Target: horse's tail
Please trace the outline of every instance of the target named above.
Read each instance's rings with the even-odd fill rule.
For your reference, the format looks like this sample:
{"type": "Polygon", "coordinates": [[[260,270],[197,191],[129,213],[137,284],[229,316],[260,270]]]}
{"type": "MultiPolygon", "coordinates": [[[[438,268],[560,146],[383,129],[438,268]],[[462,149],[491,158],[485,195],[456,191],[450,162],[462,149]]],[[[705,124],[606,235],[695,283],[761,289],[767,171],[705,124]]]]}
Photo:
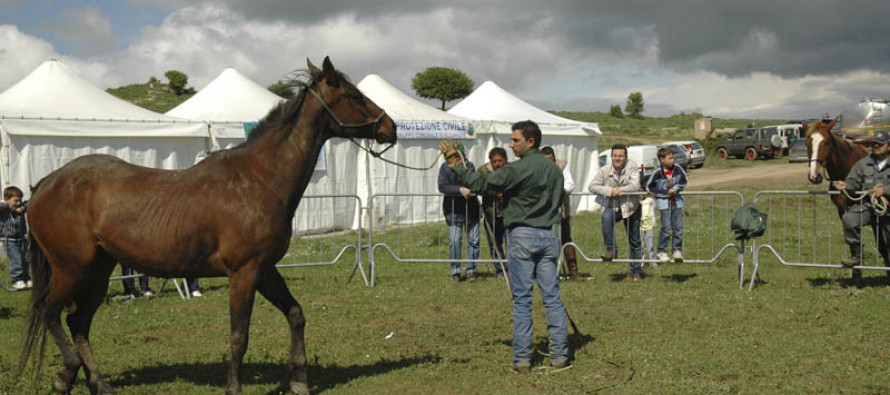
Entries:
{"type": "Polygon", "coordinates": [[[33,362],[34,369],[32,377],[35,381],[39,378],[43,362],[46,340],[45,314],[47,307],[47,300],[50,288],[51,267],[42,250],[30,231],[28,237],[29,241],[32,272],[32,289],[29,316],[24,329],[24,339],[23,346],[21,351],[17,376],[21,376],[32,354],[37,350],[37,354],[33,362]]]}

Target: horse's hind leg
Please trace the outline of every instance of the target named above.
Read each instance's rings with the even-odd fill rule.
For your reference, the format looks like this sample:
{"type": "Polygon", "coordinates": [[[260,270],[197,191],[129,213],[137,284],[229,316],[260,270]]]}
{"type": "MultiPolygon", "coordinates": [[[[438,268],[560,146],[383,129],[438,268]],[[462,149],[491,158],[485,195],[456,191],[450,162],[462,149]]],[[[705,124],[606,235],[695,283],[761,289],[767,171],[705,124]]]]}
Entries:
{"type": "Polygon", "coordinates": [[[105,256],[95,262],[85,285],[77,295],[75,299],[78,308],[67,316],[67,322],[87,377],[88,385],[92,393],[107,394],[116,394],[115,390],[107,384],[100,372],[89,341],[90,327],[95,313],[104,299],[108,286],[108,280],[115,263],[105,256]]]}
{"type": "Polygon", "coordinates": [[[278,270],[273,268],[258,285],[259,292],[281,311],[285,316],[290,327],[291,339],[290,359],[289,366],[292,372],[292,376],[289,382],[289,388],[292,393],[301,395],[309,394],[307,379],[307,362],[304,337],[305,318],[300,305],[291,294],[278,270]]]}
{"type": "Polygon", "coordinates": [[[48,332],[50,333],[61,352],[63,363],[63,368],[57,375],[53,382],[53,388],[58,392],[62,394],[68,394],[75,382],[81,363],[77,350],[72,343],[68,335],[62,326],[60,317],[63,306],[61,303],[52,303],[44,313],[44,318],[48,332]]]}

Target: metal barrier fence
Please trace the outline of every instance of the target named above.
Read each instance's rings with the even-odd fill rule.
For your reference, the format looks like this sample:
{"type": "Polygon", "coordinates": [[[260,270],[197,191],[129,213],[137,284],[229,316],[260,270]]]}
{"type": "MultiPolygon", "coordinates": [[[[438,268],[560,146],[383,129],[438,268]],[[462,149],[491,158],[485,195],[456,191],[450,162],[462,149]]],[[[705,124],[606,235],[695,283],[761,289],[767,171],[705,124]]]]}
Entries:
{"type": "Polygon", "coordinates": [[[853,267],[845,266],[840,263],[844,257],[848,257],[853,253],[844,238],[843,224],[833,203],[830,198],[841,193],[837,191],[767,190],[756,192],[753,201],[761,212],[767,215],[767,227],[764,235],[753,242],[753,270],[749,290],[753,289],[761,261],[761,252],[767,251],[781,264],[787,266],[833,268],[839,269],[890,270],[884,263],[877,249],[874,233],[867,231],[860,217],[860,247],[858,254],[862,259],[861,264],[853,267]]]}
{"type": "MultiPolygon", "coordinates": [[[[449,237],[448,230],[442,210],[444,198],[443,194],[375,194],[369,198],[369,212],[371,216],[369,223],[369,237],[370,285],[374,287],[376,270],[376,249],[383,248],[396,262],[460,262],[465,263],[474,262],[478,264],[491,263],[506,264],[506,259],[466,259],[466,249],[462,248],[462,260],[448,260],[449,237]],[[439,208],[433,216],[428,209],[430,203],[439,208]],[[418,257],[418,251],[423,252],[418,257]]],[[[479,214],[480,228],[480,258],[487,249],[487,244],[483,244],[484,224],[481,209],[479,214]]]]}
{"type": "Polygon", "coordinates": [[[362,265],[362,216],[363,208],[361,199],[355,195],[314,195],[303,197],[294,217],[293,224],[294,233],[290,247],[282,262],[289,260],[293,263],[280,263],[275,266],[279,268],[333,265],[346,255],[348,250],[352,250],[353,268],[349,278],[350,282],[358,270],[366,285],[369,285],[369,280],[362,265]],[[353,219],[359,224],[356,230],[351,230],[353,219]]]}
{"type": "MultiPolygon", "coordinates": [[[[683,211],[684,225],[682,254],[684,263],[714,263],[728,251],[733,250],[737,253],[737,259],[740,289],[744,284],[744,241],[738,241],[733,238],[730,226],[734,212],[745,202],[742,193],[731,191],[683,191],[684,203],[683,211]]],[[[601,257],[607,250],[603,237],[601,222],[603,208],[595,202],[596,195],[588,193],[571,194],[573,211],[577,212],[571,218],[573,241],[569,243],[564,243],[564,247],[570,245],[575,247],[579,256],[585,261],[598,263],[605,262],[601,257]]],[[[660,213],[655,209],[654,251],[648,252],[643,244],[643,259],[629,259],[628,222],[624,222],[625,231],[618,231],[621,221],[616,222],[614,236],[615,246],[612,250],[617,250],[619,254],[610,262],[625,263],[644,263],[656,264],[660,261],[653,255],[658,252],[661,224],[660,213]]],[[[645,192],[638,192],[623,193],[624,196],[644,196],[645,192]]],[[[667,243],[666,253],[671,256],[671,243],[667,243]]]]}
{"type": "MultiPolygon", "coordinates": [[[[448,257],[448,230],[440,209],[434,216],[426,208],[432,204],[442,206],[443,194],[376,194],[369,199],[369,211],[375,215],[369,222],[370,285],[374,286],[377,267],[377,249],[384,249],[396,262],[453,262],[448,257]],[[415,211],[414,206],[423,208],[415,211]]],[[[744,243],[733,239],[730,228],[733,212],[745,202],[741,193],[730,191],[690,191],[682,193],[687,201],[684,210],[685,229],[683,253],[685,263],[714,263],[729,250],[736,250],[739,270],[739,286],[743,288],[744,274],[744,243]]],[[[604,262],[597,254],[605,252],[601,227],[601,207],[594,203],[595,195],[587,193],[572,194],[571,206],[576,213],[570,217],[573,239],[562,246],[574,246],[583,260],[589,262],[604,262]]],[[[616,246],[627,255],[627,232],[617,231],[615,235],[616,246]]],[[[638,260],[616,258],[612,262],[624,262],[657,263],[655,256],[638,260]]],[[[471,260],[462,255],[462,259],[453,261],[485,263],[503,262],[496,259],[485,259],[471,260]]],[[[645,195],[644,191],[625,195],[645,195]]],[[[656,244],[660,227],[656,226],[656,244]]],[[[480,241],[480,248],[485,250],[485,243],[480,241]]]]}

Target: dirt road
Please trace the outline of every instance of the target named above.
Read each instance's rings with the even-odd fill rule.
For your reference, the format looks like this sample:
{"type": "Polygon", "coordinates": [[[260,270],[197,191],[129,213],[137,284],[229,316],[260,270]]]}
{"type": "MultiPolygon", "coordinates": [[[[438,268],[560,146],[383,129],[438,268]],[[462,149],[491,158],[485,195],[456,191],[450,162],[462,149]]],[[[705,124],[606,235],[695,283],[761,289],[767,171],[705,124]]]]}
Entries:
{"type": "Polygon", "coordinates": [[[705,167],[698,169],[694,169],[689,172],[689,190],[700,190],[709,188],[713,190],[730,190],[753,187],[781,189],[791,187],[811,186],[806,177],[807,169],[807,163],[771,163],[766,162],[750,167],[724,168],[717,169],[705,167]]]}

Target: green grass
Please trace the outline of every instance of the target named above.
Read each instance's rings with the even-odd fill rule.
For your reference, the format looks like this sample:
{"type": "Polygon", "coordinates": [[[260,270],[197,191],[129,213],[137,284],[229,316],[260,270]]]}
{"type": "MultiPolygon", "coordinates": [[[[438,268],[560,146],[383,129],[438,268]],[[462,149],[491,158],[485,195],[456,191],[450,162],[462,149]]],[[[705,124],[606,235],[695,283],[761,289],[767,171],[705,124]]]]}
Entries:
{"type": "MultiPolygon", "coordinates": [[[[560,284],[567,310],[582,332],[571,336],[576,362],[574,369],[556,374],[513,375],[510,371],[512,306],[506,285],[493,277],[490,263],[481,265],[482,276],[476,282],[451,283],[447,263],[398,263],[378,249],[377,287],[369,288],[358,278],[347,284],[352,265],[351,256],[331,266],[281,269],[292,291],[302,303],[306,316],[310,387],[313,393],[452,394],[472,393],[515,394],[565,393],[692,394],[737,393],[890,393],[890,351],[886,346],[890,289],[883,273],[867,272],[861,287],[850,287],[846,270],[784,267],[764,257],[761,272],[766,282],[751,292],[739,289],[735,252],[711,264],[669,264],[657,269],[646,268],[647,276],[641,284],[629,281],[627,263],[581,263],[581,272],[594,278],[590,281],[560,284]]],[[[122,394],[215,394],[223,392],[230,350],[226,279],[201,279],[205,298],[183,301],[168,287],[159,297],[125,302],[112,298],[96,313],[91,339],[102,370],[122,394]]],[[[286,351],[289,346],[285,320],[269,302],[258,296],[252,320],[250,344],[243,371],[245,394],[277,394],[286,380],[286,351]]],[[[13,377],[28,297],[27,293],[2,293],[0,315],[0,393],[30,393],[29,386],[13,377]]],[[[725,222],[710,206],[730,208],[730,199],[709,201],[702,198],[687,209],[687,248],[690,254],[708,255],[710,233],[723,237],[725,222]],[[703,229],[699,219],[717,216],[715,229],[703,229]]],[[[432,224],[427,234],[408,228],[391,229],[374,237],[397,245],[397,232],[404,232],[396,252],[443,258],[443,242],[432,242],[441,231],[432,224]]],[[[306,237],[295,240],[292,250],[302,261],[335,254],[343,243],[354,243],[354,235],[347,233],[332,238],[306,237]]],[[[770,233],[763,238],[796,254],[796,241],[780,231],[791,225],[792,211],[800,202],[773,200],[770,233]]],[[[579,215],[574,222],[576,242],[598,255],[599,225],[596,215],[579,215]],[[581,234],[586,231],[593,236],[589,242],[581,234]]],[[[41,388],[48,394],[51,374],[59,368],[59,351],[50,343],[41,388]]],[[[534,312],[536,345],[546,350],[545,318],[536,293],[534,312]]],[[[816,246],[815,256],[825,256],[822,238],[800,237],[806,251],[816,246]]],[[[122,291],[117,280],[108,293],[112,297],[122,291]]],[[[87,394],[82,378],[73,393],[87,394]]],[[[618,231],[619,244],[626,247],[623,231],[618,231]]]]}

